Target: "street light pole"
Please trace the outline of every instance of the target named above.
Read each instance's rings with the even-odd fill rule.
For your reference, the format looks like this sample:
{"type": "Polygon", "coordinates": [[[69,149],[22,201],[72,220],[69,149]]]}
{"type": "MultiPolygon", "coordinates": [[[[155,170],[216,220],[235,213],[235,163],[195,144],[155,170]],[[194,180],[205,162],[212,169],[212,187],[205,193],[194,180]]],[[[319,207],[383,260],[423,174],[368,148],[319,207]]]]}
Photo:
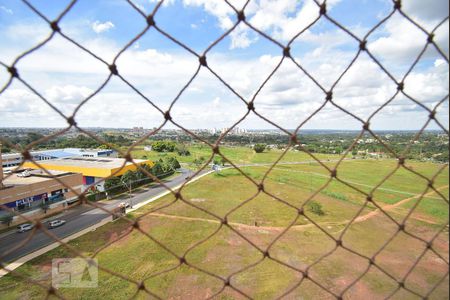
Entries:
{"type": "Polygon", "coordinates": [[[132,202],[131,187],[131,178],[129,181],[129,190],[130,204],[130,208],[134,207],[132,206],[132,202]]]}

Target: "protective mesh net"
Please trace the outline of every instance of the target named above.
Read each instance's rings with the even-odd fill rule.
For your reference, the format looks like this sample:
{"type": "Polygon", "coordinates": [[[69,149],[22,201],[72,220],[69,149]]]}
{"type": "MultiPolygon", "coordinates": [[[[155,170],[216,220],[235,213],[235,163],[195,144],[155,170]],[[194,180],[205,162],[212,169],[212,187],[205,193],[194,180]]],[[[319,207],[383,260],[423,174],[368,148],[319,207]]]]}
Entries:
{"type": "MultiPolygon", "coordinates": [[[[114,76],[130,88],[163,116],[164,120],[158,127],[141,137],[125,152],[121,149],[116,149],[126,160],[122,166],[130,162],[173,195],[173,201],[148,210],[135,219],[120,214],[116,216],[129,223],[130,230],[97,251],[95,256],[124,236],[134,231],[151,240],[179,261],[177,265],[137,280],[98,264],[99,269],[136,286],[136,295],[141,292],[156,298],[164,297],[144,284],[146,280],[163,275],[185,265],[221,282],[223,287],[207,297],[213,298],[230,289],[246,298],[254,298],[252,294],[234,282],[235,277],[267,261],[298,274],[298,280],[288,288],[277,293],[277,298],[289,297],[294,290],[301,288],[308,282],[323,290],[328,296],[340,299],[369,272],[375,269],[393,280],[397,284],[385,298],[391,298],[403,290],[421,298],[427,298],[448,276],[448,259],[435,247],[434,242],[447,228],[448,221],[436,231],[431,238],[424,238],[412,228],[405,225],[425,197],[432,192],[448,205],[448,199],[435,184],[435,179],[443,172],[448,172],[444,163],[433,176],[427,176],[407,165],[405,157],[414,141],[419,140],[430,123],[434,123],[448,135],[448,130],[436,116],[437,109],[448,102],[448,94],[431,109],[420,100],[406,93],[404,82],[429,48],[433,48],[448,65],[448,58],[435,41],[435,32],[448,21],[448,16],[432,30],[428,31],[404,12],[400,1],[393,1],[391,12],[381,20],[361,39],[349,29],[342,25],[327,12],[327,3],[314,0],[320,16],[293,37],[286,45],[250,24],[246,18],[245,10],[250,0],[240,9],[225,1],[236,14],[237,19],[231,28],[207,47],[203,53],[198,53],[160,27],[155,20],[163,2],[159,2],[148,16],[132,1],[126,1],[145,21],[147,26],[124,46],[109,63],[98,54],[92,52],[68,34],[60,26],[61,21],[78,1],[72,1],[55,20],[50,20],[28,1],[23,0],[27,7],[48,24],[51,30],[47,38],[35,46],[17,56],[11,64],[0,63],[10,74],[9,80],[0,91],[0,95],[6,91],[15,80],[21,83],[67,121],[67,127],[32,143],[23,148],[19,148],[3,137],[2,143],[21,153],[26,161],[31,161],[51,175],[38,161],[33,160],[30,150],[37,145],[63,135],[70,130],[74,129],[113,149],[115,146],[77,124],[77,114],[82,106],[104,90],[114,76]],[[169,123],[180,129],[197,141],[209,146],[212,154],[195,175],[202,173],[216,156],[220,156],[252,184],[257,188],[257,193],[230,210],[224,215],[219,215],[188,199],[184,194],[185,187],[193,176],[178,189],[171,189],[166,183],[133,161],[131,152],[149,138],[157,134],[169,123]],[[96,90],[78,104],[71,115],[66,115],[40,92],[38,87],[33,86],[23,78],[17,64],[26,57],[51,41],[55,36],[59,36],[100,62],[109,70],[109,74],[96,90]],[[122,75],[115,61],[151,30],[155,31],[192,55],[192,60],[198,60],[198,67],[192,76],[178,93],[167,111],[160,108],[157,100],[148,97],[122,75]],[[208,64],[208,56],[217,44],[228,36],[242,23],[264,39],[276,46],[282,54],[280,61],[249,100],[242,96],[208,64]],[[206,69],[227,89],[240,99],[247,112],[215,141],[211,143],[183,126],[172,117],[172,109],[198,75],[201,69],[206,69]],[[285,61],[290,61],[322,91],[322,105],[305,119],[294,131],[282,127],[258,111],[258,95],[285,61]],[[333,24],[360,46],[350,63],[328,90],[318,81],[291,52],[291,45],[309,29],[323,18],[333,24]],[[289,137],[289,144],[277,160],[270,164],[261,180],[256,180],[221,152],[221,144],[226,136],[250,115],[256,116],[278,129],[289,137]],[[397,87],[397,91],[365,120],[337,103],[332,96],[334,90],[364,52],[379,68],[379,72],[388,76],[397,87]],[[332,167],[306,148],[298,139],[299,132],[310,119],[321,112],[325,105],[331,105],[348,117],[360,123],[361,129],[352,144],[332,167]],[[394,14],[399,14],[424,33],[423,49],[402,77],[398,78],[389,72],[387,67],[367,48],[367,40],[374,31],[391,19],[394,14]],[[156,238],[151,231],[143,230],[140,224],[145,218],[180,202],[207,215],[217,226],[213,233],[189,246],[181,255],[172,250],[164,241],[156,238]],[[270,173],[278,167],[284,156],[295,145],[328,173],[328,180],[299,206],[282,198],[264,184],[270,173]],[[262,193],[298,212],[289,225],[280,230],[267,246],[262,247],[242,233],[239,227],[228,220],[230,215],[241,209],[262,193]],[[259,253],[259,259],[225,276],[219,275],[187,259],[188,254],[215,237],[224,227],[237,235],[259,253]],[[376,140],[398,163],[393,170],[368,192],[339,176],[339,167],[366,133],[376,140]],[[427,121],[400,154],[390,144],[371,129],[371,121],[400,94],[422,108],[428,115],[427,121]],[[345,225],[338,235],[329,232],[328,228],[306,213],[306,206],[333,182],[338,182],[356,192],[364,199],[359,209],[345,225]],[[273,247],[296,225],[300,218],[306,219],[309,224],[322,232],[335,246],[319,256],[311,263],[300,267],[272,254],[273,247]],[[428,182],[404,218],[393,217],[391,212],[377,201],[374,195],[378,188],[390,179],[400,168],[428,182]],[[382,243],[381,247],[370,257],[342,241],[350,227],[366,216],[364,212],[370,204],[376,208],[371,214],[385,217],[399,229],[382,243]],[[340,290],[332,289],[309,270],[343,249],[366,261],[363,270],[340,290]],[[378,262],[378,255],[383,252],[398,235],[405,235],[417,242],[422,250],[408,270],[399,277],[378,262]],[[429,289],[420,291],[410,288],[405,282],[424,257],[430,253],[445,265],[445,270],[429,289]]],[[[76,256],[89,259],[43,226],[37,219],[36,225],[24,242],[2,254],[2,258],[27,244],[38,230],[43,232],[69,250],[76,256]]],[[[57,289],[25,276],[15,270],[11,270],[11,274],[47,291],[47,296],[65,297],[57,289]]],[[[70,186],[65,187],[77,195],[81,204],[91,206],[112,215],[117,214],[88,199],[85,192],[81,194],[70,186]]],[[[2,205],[2,209],[10,211],[25,221],[33,221],[19,212],[2,205]]],[[[53,179],[65,185],[57,176],[53,179]]],[[[3,269],[8,267],[2,259],[3,269]]]]}

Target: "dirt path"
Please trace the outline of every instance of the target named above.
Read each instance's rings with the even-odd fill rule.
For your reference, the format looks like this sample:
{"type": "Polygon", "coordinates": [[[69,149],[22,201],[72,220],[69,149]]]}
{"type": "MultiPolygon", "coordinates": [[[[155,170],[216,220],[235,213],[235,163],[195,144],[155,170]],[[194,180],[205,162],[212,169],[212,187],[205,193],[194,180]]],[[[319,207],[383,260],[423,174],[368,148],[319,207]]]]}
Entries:
{"type": "MultiPolygon", "coordinates": [[[[410,201],[421,197],[422,194],[417,194],[417,195],[402,200],[394,204],[382,206],[384,207],[381,208],[385,211],[389,211],[394,209],[410,201]]],[[[365,221],[372,218],[382,212],[381,211],[380,209],[377,209],[373,211],[366,214],[367,215],[360,216],[355,219],[353,223],[357,223],[365,221]]],[[[432,194],[436,192],[433,191],[429,191],[431,192],[425,194],[423,197],[427,197],[432,194]]],[[[438,192],[439,191],[448,187],[448,185],[447,185],[437,188],[438,192]]]]}
{"type": "MultiPolygon", "coordinates": [[[[222,223],[218,220],[202,218],[171,215],[160,213],[151,213],[150,216],[162,217],[165,218],[182,220],[189,221],[197,221],[210,223],[214,224],[218,224],[222,223]]],[[[257,226],[244,224],[240,223],[230,222],[228,224],[241,229],[254,230],[278,231],[284,230],[286,227],[264,226],[257,226]]],[[[303,225],[297,225],[291,227],[295,229],[301,228],[314,227],[314,224],[307,224],[303,225]]]]}
{"type": "MultiPolygon", "coordinates": [[[[204,218],[173,215],[166,214],[162,213],[151,213],[150,216],[189,221],[197,221],[210,223],[215,224],[219,224],[222,223],[218,220],[204,218]]],[[[263,226],[256,226],[232,222],[228,223],[234,227],[245,230],[258,230],[275,231],[279,232],[285,229],[285,227],[263,226]]],[[[416,195],[402,200],[394,204],[386,205],[382,207],[384,211],[390,211],[410,201],[415,199],[420,198],[421,194],[416,195]]],[[[366,221],[376,216],[382,212],[378,209],[377,209],[362,216],[357,217],[352,223],[357,223],[361,222],[366,221]]],[[[291,229],[300,230],[316,226],[313,224],[306,224],[304,225],[295,225],[291,227],[291,229]]],[[[350,220],[339,222],[325,222],[319,224],[326,226],[326,225],[347,224],[350,220]]],[[[427,219],[411,216],[413,218],[429,223],[435,224],[435,223],[427,219]]],[[[433,191],[428,192],[422,197],[427,197],[435,192],[433,191]]],[[[439,191],[448,187],[447,185],[437,188],[438,192],[439,191]]]]}

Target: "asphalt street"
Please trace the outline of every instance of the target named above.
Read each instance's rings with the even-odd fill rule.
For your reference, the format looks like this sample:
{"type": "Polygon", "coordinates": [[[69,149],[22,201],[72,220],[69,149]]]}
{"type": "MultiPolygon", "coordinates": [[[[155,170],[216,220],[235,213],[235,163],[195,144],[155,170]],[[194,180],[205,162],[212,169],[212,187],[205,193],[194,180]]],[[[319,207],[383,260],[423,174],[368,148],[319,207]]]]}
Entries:
{"type": "MultiPolygon", "coordinates": [[[[40,230],[35,231],[31,230],[23,233],[11,232],[7,234],[3,234],[0,240],[0,261],[4,262],[11,262],[19,258],[55,242],[55,240],[40,230]]],[[[102,210],[88,205],[77,205],[63,213],[50,218],[53,219],[62,219],[66,221],[66,225],[52,229],[51,232],[61,239],[66,237],[91,226],[110,216],[111,215],[102,210]]],[[[135,192],[131,198],[122,198],[109,201],[102,207],[110,211],[117,207],[120,202],[127,201],[134,205],[148,200],[168,190],[160,184],[148,188],[142,192],[135,192]]],[[[193,171],[182,169],[179,175],[163,183],[172,189],[186,181],[186,177],[193,175],[193,171]]]]}

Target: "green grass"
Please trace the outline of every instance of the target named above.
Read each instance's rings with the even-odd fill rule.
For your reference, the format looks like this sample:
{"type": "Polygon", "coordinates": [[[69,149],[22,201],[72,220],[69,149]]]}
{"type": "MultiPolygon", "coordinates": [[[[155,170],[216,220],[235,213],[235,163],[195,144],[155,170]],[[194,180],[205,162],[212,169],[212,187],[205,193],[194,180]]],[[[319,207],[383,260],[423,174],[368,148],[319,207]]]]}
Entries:
{"type": "MultiPolygon", "coordinates": [[[[244,239],[247,239],[262,249],[269,247],[271,256],[294,267],[303,269],[334,249],[336,244],[327,234],[313,226],[303,226],[311,223],[296,211],[310,200],[321,204],[325,215],[318,216],[305,209],[306,215],[337,239],[346,230],[343,239],[344,245],[368,257],[377,253],[387,240],[397,232],[395,224],[385,216],[379,215],[363,222],[346,225],[357,213],[366,214],[375,209],[370,204],[360,213],[365,197],[396,165],[395,161],[344,161],[338,168],[338,177],[361,190],[361,192],[334,179],[325,186],[330,174],[319,164],[279,165],[266,176],[267,167],[248,167],[241,169],[258,184],[263,180],[265,193],[258,190],[257,186],[236,170],[228,169],[205,177],[185,187],[182,191],[184,201],[176,200],[170,194],[140,209],[128,217],[140,219],[140,228],[180,256],[185,256],[187,261],[201,269],[224,278],[262,259],[262,254],[244,239]],[[228,221],[244,238],[218,222],[225,215],[228,221]],[[181,217],[207,220],[173,219],[149,214],[155,212],[181,217]],[[294,226],[274,243],[274,239],[295,220],[294,226]],[[207,238],[219,229],[216,235],[207,238]],[[313,196],[321,186],[321,191],[313,196]]],[[[204,299],[223,288],[221,281],[186,265],[178,266],[179,260],[136,229],[116,242],[117,237],[131,229],[127,222],[118,220],[68,243],[86,255],[93,255],[98,249],[102,249],[97,255],[101,266],[137,281],[144,281],[147,288],[163,298],[187,297],[193,299],[204,299]],[[178,267],[154,278],[151,274],[178,267]],[[103,249],[104,244],[116,241],[103,249]]],[[[265,257],[261,263],[233,276],[231,281],[234,286],[258,300],[279,297],[283,291],[294,286],[301,278],[300,274],[265,257]]],[[[339,293],[366,268],[367,260],[340,248],[310,269],[310,274],[329,289],[339,293]]],[[[377,262],[399,279],[420,254],[423,244],[405,234],[400,234],[380,253],[377,262]]],[[[381,205],[394,204],[402,200],[425,190],[427,182],[406,170],[400,169],[374,193],[374,199],[381,205]]],[[[137,290],[136,285],[101,270],[98,289],[60,289],[65,298],[95,298],[122,299],[132,297],[137,290]]],[[[429,222],[412,218],[407,227],[424,236],[430,236],[448,220],[448,202],[435,199],[436,195],[428,195],[417,208],[417,217],[426,218],[429,222]]],[[[386,297],[395,286],[395,281],[373,267],[355,288],[349,290],[347,296],[355,298],[368,297],[386,297]]],[[[16,272],[50,285],[50,264],[52,258],[77,256],[65,248],[59,247],[20,267],[16,272]]],[[[439,280],[444,267],[435,256],[430,255],[406,282],[420,292],[424,292],[439,280]]],[[[39,299],[46,295],[42,289],[8,275],[0,279],[0,299],[15,299],[22,298],[39,299]]],[[[277,153],[252,154],[250,149],[222,149],[241,162],[263,162],[274,158],[277,153]]],[[[328,298],[328,294],[310,281],[306,280],[289,295],[293,298],[328,298]]],[[[440,165],[410,162],[411,167],[427,176],[432,176],[440,165]]],[[[411,201],[395,208],[391,213],[397,219],[403,218],[415,202],[411,201]]],[[[448,235],[443,235],[434,245],[443,256],[448,256],[448,235]]],[[[439,188],[448,185],[448,170],[435,179],[434,185],[439,188]]],[[[448,284],[444,284],[433,293],[434,298],[447,298],[448,284]]],[[[240,299],[239,294],[227,289],[217,299],[240,299]]],[[[304,154],[292,152],[286,159],[293,161],[306,160],[304,154]]],[[[207,150],[199,148],[192,156],[199,155],[207,150]]],[[[448,188],[443,188],[441,192],[448,196],[448,188]]],[[[327,162],[329,166],[334,168],[335,163],[327,162]]],[[[147,298],[141,292],[138,298],[147,298]]]]}
{"type": "MultiPolygon", "coordinates": [[[[265,152],[257,154],[252,148],[239,146],[241,147],[220,147],[220,153],[235,164],[260,163],[272,163],[282,156],[284,151],[276,149],[266,150],[265,152]]],[[[147,159],[156,160],[166,156],[174,156],[182,163],[186,163],[191,164],[194,159],[198,159],[201,157],[208,159],[213,156],[213,151],[209,146],[197,144],[189,147],[191,154],[190,156],[179,156],[176,152],[160,153],[153,151],[147,151],[143,150],[144,146],[138,146],[131,152],[133,157],[138,159],[146,157],[147,159]]],[[[286,162],[292,162],[309,160],[313,160],[313,158],[304,152],[294,151],[290,150],[283,156],[282,160],[286,162]]],[[[326,160],[340,158],[336,155],[320,154],[313,154],[320,159],[326,160]]],[[[124,148],[125,152],[128,149],[124,148]]]]}

